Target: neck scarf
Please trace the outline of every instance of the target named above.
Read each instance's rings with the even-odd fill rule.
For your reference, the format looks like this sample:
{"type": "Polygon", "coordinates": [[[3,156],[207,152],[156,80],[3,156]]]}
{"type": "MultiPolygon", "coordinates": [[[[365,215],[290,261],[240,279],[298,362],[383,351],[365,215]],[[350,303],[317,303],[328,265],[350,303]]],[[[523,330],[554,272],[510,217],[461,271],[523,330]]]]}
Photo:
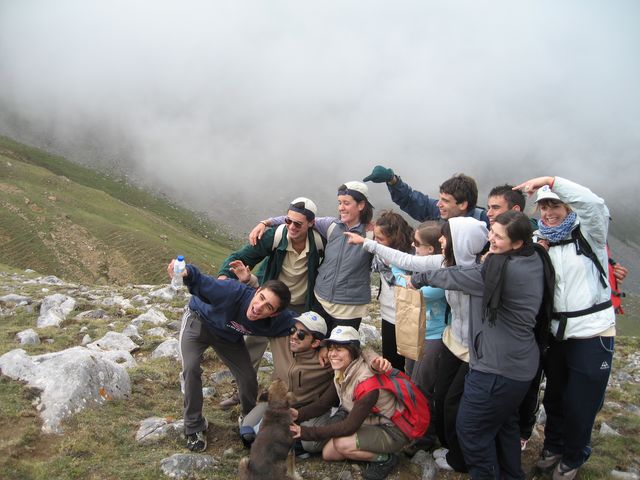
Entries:
{"type": "Polygon", "coordinates": [[[557,242],[567,237],[570,233],[577,216],[575,212],[570,212],[560,225],[553,227],[548,226],[540,219],[538,222],[539,231],[542,237],[543,237],[551,242],[557,242]]]}

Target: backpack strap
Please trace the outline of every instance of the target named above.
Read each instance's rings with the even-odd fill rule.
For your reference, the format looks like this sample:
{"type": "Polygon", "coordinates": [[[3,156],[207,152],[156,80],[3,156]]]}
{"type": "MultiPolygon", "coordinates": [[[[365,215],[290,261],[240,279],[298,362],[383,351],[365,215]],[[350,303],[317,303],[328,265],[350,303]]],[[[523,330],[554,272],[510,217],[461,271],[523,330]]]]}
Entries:
{"type": "Polygon", "coordinates": [[[606,301],[598,304],[595,304],[589,308],[577,311],[565,312],[553,312],[553,318],[559,320],[558,330],[556,334],[556,340],[563,340],[566,328],[568,318],[573,318],[582,316],[608,309],[610,307],[612,307],[612,302],[610,298],[606,301]]]}
{"type": "Polygon", "coordinates": [[[286,226],[286,224],[281,224],[276,228],[273,240],[272,249],[270,250],[276,250],[280,243],[283,237],[284,233],[284,229],[286,226]]]}
{"type": "MultiPolygon", "coordinates": [[[[284,229],[286,226],[286,224],[278,225],[275,231],[272,247],[272,251],[276,249],[279,245],[284,235],[284,229]]],[[[317,250],[320,255],[322,255],[324,250],[324,242],[322,237],[317,230],[313,229],[312,231],[315,245],[317,250]]]]}
{"type": "Polygon", "coordinates": [[[550,242],[548,247],[552,247],[564,245],[572,243],[575,244],[577,255],[583,255],[592,261],[599,273],[599,279],[602,287],[606,289],[609,286],[607,282],[607,276],[602,265],[590,245],[581,232],[579,223],[578,225],[571,233],[571,239],[564,240],[557,242],[550,242]]]}

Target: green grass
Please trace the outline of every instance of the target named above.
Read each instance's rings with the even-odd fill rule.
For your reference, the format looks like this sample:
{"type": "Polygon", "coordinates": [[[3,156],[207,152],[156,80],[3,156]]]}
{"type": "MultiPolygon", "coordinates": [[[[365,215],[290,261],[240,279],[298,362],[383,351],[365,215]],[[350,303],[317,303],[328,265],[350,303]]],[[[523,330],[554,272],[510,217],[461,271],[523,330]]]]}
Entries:
{"type": "Polygon", "coordinates": [[[165,265],[180,252],[191,262],[212,273],[237,242],[219,227],[200,215],[175,206],[163,199],[99,172],[68,162],[63,159],[0,137],[0,242],[4,246],[0,252],[0,263],[56,275],[64,279],[88,283],[160,283],[166,280],[165,265]]]}

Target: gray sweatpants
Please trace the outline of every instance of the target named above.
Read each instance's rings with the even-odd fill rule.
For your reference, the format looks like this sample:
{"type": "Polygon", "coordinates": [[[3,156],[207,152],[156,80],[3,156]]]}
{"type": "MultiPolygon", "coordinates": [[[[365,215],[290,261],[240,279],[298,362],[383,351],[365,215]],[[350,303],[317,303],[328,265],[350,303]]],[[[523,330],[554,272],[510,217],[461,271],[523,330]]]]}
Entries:
{"type": "Polygon", "coordinates": [[[204,353],[208,347],[212,347],[220,359],[229,369],[236,381],[243,415],[248,413],[255,407],[258,390],[258,384],[256,374],[243,339],[238,342],[231,342],[218,336],[207,328],[198,314],[187,307],[183,316],[179,342],[182,365],[181,380],[181,385],[184,398],[184,425],[186,435],[205,430],[205,421],[202,415],[203,400],[202,389],[202,375],[203,371],[201,365],[204,353]]]}

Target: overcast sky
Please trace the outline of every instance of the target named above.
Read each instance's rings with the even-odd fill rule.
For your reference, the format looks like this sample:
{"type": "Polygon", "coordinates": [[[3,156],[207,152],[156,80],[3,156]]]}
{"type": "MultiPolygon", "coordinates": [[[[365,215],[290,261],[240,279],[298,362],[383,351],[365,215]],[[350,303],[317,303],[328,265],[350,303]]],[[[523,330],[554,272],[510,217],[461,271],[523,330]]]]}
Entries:
{"type": "MultiPolygon", "coordinates": [[[[256,219],[268,212],[280,213],[291,198],[302,194],[317,200],[322,214],[334,214],[336,186],[348,180],[361,179],[378,163],[391,167],[415,188],[436,195],[441,182],[455,172],[464,172],[478,179],[482,205],[491,186],[554,173],[581,182],[607,198],[618,192],[637,211],[637,185],[640,173],[640,1],[574,1],[290,1],[0,0],[0,133],[58,151],[78,161],[95,162],[125,170],[192,208],[218,214],[234,206],[256,219]]],[[[370,185],[374,205],[389,202],[385,186],[370,185]]]]}

